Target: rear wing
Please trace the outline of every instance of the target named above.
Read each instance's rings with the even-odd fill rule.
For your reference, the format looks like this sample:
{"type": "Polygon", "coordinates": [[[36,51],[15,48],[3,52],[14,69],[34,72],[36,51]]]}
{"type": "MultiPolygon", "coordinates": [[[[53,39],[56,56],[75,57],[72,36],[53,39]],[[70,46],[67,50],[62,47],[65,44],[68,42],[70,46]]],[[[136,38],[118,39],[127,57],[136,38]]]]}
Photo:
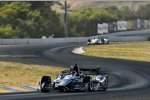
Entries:
{"type": "Polygon", "coordinates": [[[95,68],[91,69],[88,69],[82,68],[81,67],[80,72],[86,75],[107,75],[107,72],[106,71],[102,71],[98,68],[93,69],[95,68]]]}
{"type": "Polygon", "coordinates": [[[108,72],[106,71],[100,71],[100,73],[98,74],[103,75],[108,75],[108,72]]]}
{"type": "MultiPolygon", "coordinates": [[[[98,68],[93,69],[95,68],[91,69],[85,68],[80,68],[80,72],[78,73],[83,73],[85,75],[108,75],[108,72],[106,71],[102,71],[98,68]]],[[[62,73],[64,75],[66,75],[70,73],[70,70],[63,70],[62,73]]]]}

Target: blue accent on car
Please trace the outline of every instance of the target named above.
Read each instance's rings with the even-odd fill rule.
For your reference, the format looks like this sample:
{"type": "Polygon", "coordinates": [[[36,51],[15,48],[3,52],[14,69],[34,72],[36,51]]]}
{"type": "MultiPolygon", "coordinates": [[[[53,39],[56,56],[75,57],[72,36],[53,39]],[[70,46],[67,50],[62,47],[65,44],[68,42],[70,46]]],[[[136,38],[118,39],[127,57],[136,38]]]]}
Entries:
{"type": "Polygon", "coordinates": [[[21,88],[24,88],[32,91],[36,91],[38,89],[28,86],[21,86],[21,88]]]}
{"type": "Polygon", "coordinates": [[[103,80],[104,78],[105,77],[100,77],[100,80],[103,80]]]}
{"type": "Polygon", "coordinates": [[[3,89],[8,90],[14,92],[24,92],[19,90],[18,90],[8,87],[3,87],[3,89]]]}

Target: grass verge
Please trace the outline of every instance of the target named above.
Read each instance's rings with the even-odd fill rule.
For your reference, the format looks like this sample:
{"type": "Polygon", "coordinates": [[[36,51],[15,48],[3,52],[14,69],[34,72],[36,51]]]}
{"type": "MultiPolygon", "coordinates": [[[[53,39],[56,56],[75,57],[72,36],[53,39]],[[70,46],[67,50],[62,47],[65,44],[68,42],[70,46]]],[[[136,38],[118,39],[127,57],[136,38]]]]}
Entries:
{"type": "Polygon", "coordinates": [[[121,43],[117,43],[106,45],[89,45],[83,48],[86,52],[82,55],[94,56],[108,58],[113,58],[126,59],[130,60],[143,61],[150,62],[150,42],[148,41],[146,42],[133,42],[121,43]]]}
{"type": "Polygon", "coordinates": [[[33,85],[37,85],[43,75],[48,75],[52,77],[53,80],[59,72],[63,70],[63,68],[52,66],[37,65],[27,64],[18,63],[10,62],[0,61],[0,86],[22,86],[29,85],[29,86],[33,85]]]}

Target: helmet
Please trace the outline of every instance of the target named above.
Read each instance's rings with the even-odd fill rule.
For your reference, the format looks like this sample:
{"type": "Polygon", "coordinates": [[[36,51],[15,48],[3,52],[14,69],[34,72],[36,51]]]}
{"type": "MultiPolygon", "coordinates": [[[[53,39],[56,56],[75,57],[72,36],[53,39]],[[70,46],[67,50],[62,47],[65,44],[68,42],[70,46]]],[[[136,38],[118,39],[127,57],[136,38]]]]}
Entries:
{"type": "Polygon", "coordinates": [[[75,63],[75,67],[76,66],[79,64],[75,63]]]}
{"type": "Polygon", "coordinates": [[[100,70],[101,70],[99,66],[97,66],[97,74],[100,74],[100,70]]]}
{"type": "Polygon", "coordinates": [[[96,68],[100,70],[100,66],[96,66],[98,67],[96,68]]]}

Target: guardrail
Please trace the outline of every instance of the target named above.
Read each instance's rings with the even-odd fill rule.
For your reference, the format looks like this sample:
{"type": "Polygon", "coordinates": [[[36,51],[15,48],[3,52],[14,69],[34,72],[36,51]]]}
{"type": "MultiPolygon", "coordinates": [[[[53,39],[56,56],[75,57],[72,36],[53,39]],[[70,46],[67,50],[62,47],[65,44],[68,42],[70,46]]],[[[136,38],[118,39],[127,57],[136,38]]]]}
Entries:
{"type": "Polygon", "coordinates": [[[110,42],[128,42],[141,41],[148,41],[148,37],[143,37],[137,36],[133,37],[131,36],[128,36],[124,37],[112,37],[110,38],[110,42]]]}
{"type": "Polygon", "coordinates": [[[58,44],[73,43],[85,43],[88,39],[88,37],[73,37],[69,38],[53,38],[39,39],[0,39],[0,45],[20,45],[24,44],[31,45],[43,45],[58,44]]]}
{"type": "MultiPolygon", "coordinates": [[[[0,39],[0,45],[24,45],[22,44],[31,45],[45,45],[58,44],[73,43],[83,43],[85,44],[89,38],[94,38],[98,36],[92,36],[90,37],[77,37],[61,38],[54,38],[38,39],[0,39]]],[[[121,32],[110,34],[106,34],[106,37],[107,35],[110,39],[110,42],[123,42],[138,41],[150,41],[150,37],[146,36],[137,36],[135,34],[148,33],[150,33],[150,30],[143,30],[141,31],[135,31],[121,32]],[[131,35],[133,34],[135,35],[136,36],[129,36],[131,35]]]]}
{"type": "MultiPolygon", "coordinates": [[[[43,39],[0,39],[0,45],[47,45],[58,44],[73,43],[78,43],[82,44],[86,43],[89,38],[90,37],[80,37],[76,38],[66,38],[68,39],[63,38],[59,38],[43,39]]],[[[150,38],[148,37],[143,37],[137,36],[133,37],[129,36],[123,37],[112,37],[114,36],[110,37],[110,42],[124,42],[139,41],[148,41],[150,38]]]]}
{"type": "MultiPolygon", "coordinates": [[[[131,31],[117,32],[109,34],[102,35],[98,35],[101,36],[104,36],[109,37],[111,43],[112,42],[123,42],[138,41],[150,41],[150,30],[148,29],[146,30],[141,30],[135,31],[131,31]]],[[[98,36],[92,36],[89,38],[96,38],[99,36],[97,35],[98,36]]]]}

